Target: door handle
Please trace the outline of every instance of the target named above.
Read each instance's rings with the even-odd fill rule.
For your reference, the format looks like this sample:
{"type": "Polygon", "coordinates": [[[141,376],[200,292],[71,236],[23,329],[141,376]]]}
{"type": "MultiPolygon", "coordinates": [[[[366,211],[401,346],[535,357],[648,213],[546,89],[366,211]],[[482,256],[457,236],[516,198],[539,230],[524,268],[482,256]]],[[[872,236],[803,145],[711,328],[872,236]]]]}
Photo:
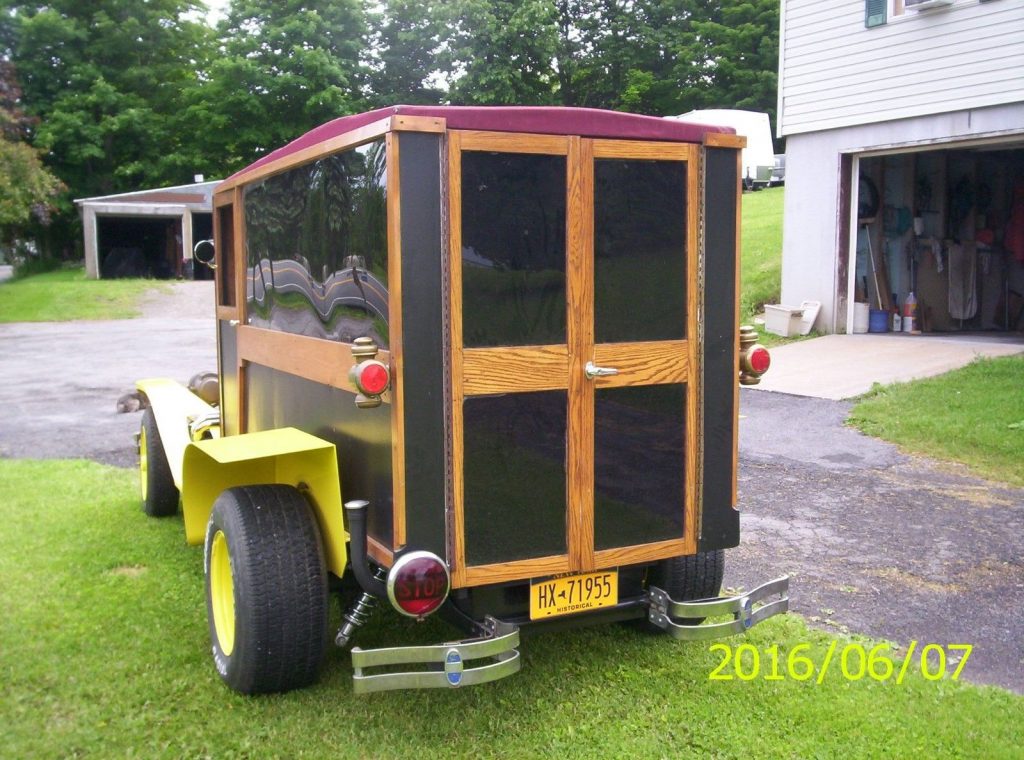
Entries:
{"type": "Polygon", "coordinates": [[[597,366],[590,360],[585,366],[584,370],[587,378],[592,380],[598,377],[614,376],[618,374],[619,370],[615,368],[597,366]]]}

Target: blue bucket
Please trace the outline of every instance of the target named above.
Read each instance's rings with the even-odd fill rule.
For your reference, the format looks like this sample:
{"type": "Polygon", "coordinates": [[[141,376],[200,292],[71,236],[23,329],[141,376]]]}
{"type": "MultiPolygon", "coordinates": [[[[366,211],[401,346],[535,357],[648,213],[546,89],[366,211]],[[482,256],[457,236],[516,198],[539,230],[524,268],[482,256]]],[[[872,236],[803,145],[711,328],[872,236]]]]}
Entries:
{"type": "Polygon", "coordinates": [[[869,327],[868,331],[872,333],[882,333],[888,331],[889,319],[889,312],[884,310],[875,309],[871,309],[869,315],[869,327]]]}

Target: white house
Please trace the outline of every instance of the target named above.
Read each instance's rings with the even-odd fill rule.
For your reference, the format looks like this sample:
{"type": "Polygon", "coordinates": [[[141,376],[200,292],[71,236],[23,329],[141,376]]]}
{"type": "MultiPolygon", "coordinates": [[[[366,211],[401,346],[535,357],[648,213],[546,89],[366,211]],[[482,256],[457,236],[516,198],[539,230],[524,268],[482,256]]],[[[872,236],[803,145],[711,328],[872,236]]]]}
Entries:
{"type": "Polygon", "coordinates": [[[1011,329],[1019,324],[1024,303],[1024,232],[1011,232],[1024,223],[1024,0],[781,0],[778,134],[787,138],[782,302],[798,304],[809,298],[823,303],[817,327],[828,332],[852,332],[856,301],[891,310],[893,298],[902,305],[912,289],[919,303],[917,325],[927,331],[1011,329]]]}

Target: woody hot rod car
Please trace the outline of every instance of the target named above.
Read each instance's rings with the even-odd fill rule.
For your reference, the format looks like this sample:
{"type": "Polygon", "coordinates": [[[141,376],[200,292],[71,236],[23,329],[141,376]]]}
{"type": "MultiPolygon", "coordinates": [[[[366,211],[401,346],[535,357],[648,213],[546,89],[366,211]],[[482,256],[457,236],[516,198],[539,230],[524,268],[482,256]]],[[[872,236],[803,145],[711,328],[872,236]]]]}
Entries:
{"type": "Polygon", "coordinates": [[[337,590],[348,598],[335,642],[346,646],[381,601],[407,617],[441,614],[471,637],[445,645],[351,650],[356,691],[465,685],[498,679],[517,671],[520,627],[640,619],[679,638],[707,638],[737,632],[788,608],[786,577],[736,597],[719,598],[725,550],[740,540],[736,495],[738,382],[754,383],[769,365],[768,353],[738,329],[739,139],[727,129],[590,109],[399,107],[335,119],[227,179],[214,192],[214,242],[195,254],[216,268],[218,379],[191,390],[161,378],[138,382],[148,401],[139,438],[144,509],[153,516],[183,512],[187,541],[203,545],[210,630],[216,669],[232,688],[247,693],[296,689],[315,680],[328,642],[328,594],[337,590]]]}

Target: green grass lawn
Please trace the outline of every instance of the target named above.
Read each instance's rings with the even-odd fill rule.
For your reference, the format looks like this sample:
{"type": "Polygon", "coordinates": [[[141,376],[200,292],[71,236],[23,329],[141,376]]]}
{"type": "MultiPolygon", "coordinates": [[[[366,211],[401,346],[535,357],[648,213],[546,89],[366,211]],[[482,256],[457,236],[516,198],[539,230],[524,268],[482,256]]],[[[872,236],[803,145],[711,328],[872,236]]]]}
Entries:
{"type": "Polygon", "coordinates": [[[741,320],[749,320],[762,309],[764,303],[779,303],[781,284],[782,232],[784,188],[778,187],[742,194],[741,247],[741,320]]]}
{"type": "Polygon", "coordinates": [[[937,377],[876,388],[857,402],[848,421],[867,434],[891,441],[909,451],[964,463],[979,475],[1024,487],[1024,470],[1021,466],[1021,456],[1024,451],[1024,391],[1020,385],[1024,374],[1024,356],[980,359],[965,367],[937,377]]]}
{"type": "Polygon", "coordinates": [[[167,288],[166,283],[142,279],[121,279],[99,280],[87,279],[83,268],[77,267],[27,276],[0,284],[0,323],[19,322],[119,319],[135,317],[139,314],[138,304],[143,293],[156,288],[167,288]]]}
{"type": "MultiPolygon", "coordinates": [[[[332,650],[320,684],[300,692],[256,698],[237,696],[220,683],[211,662],[204,610],[201,549],[185,547],[180,519],[145,519],[137,505],[135,473],[81,461],[0,461],[0,675],[4,691],[0,704],[0,756],[15,758],[84,757],[610,757],[1019,757],[1024,725],[1024,699],[1005,691],[946,680],[932,683],[912,673],[903,684],[844,680],[836,667],[821,684],[791,680],[711,681],[708,677],[722,657],[706,643],[684,643],[615,625],[528,637],[522,642],[523,671],[499,683],[456,691],[394,692],[356,698],[351,692],[348,654],[332,650]]],[[[805,641],[819,664],[832,638],[790,614],[765,622],[731,644],[749,643],[763,653],[776,643],[784,653],[805,641]]],[[[435,642],[454,635],[441,622],[411,623],[381,611],[357,636],[361,647],[435,642]]]]}

